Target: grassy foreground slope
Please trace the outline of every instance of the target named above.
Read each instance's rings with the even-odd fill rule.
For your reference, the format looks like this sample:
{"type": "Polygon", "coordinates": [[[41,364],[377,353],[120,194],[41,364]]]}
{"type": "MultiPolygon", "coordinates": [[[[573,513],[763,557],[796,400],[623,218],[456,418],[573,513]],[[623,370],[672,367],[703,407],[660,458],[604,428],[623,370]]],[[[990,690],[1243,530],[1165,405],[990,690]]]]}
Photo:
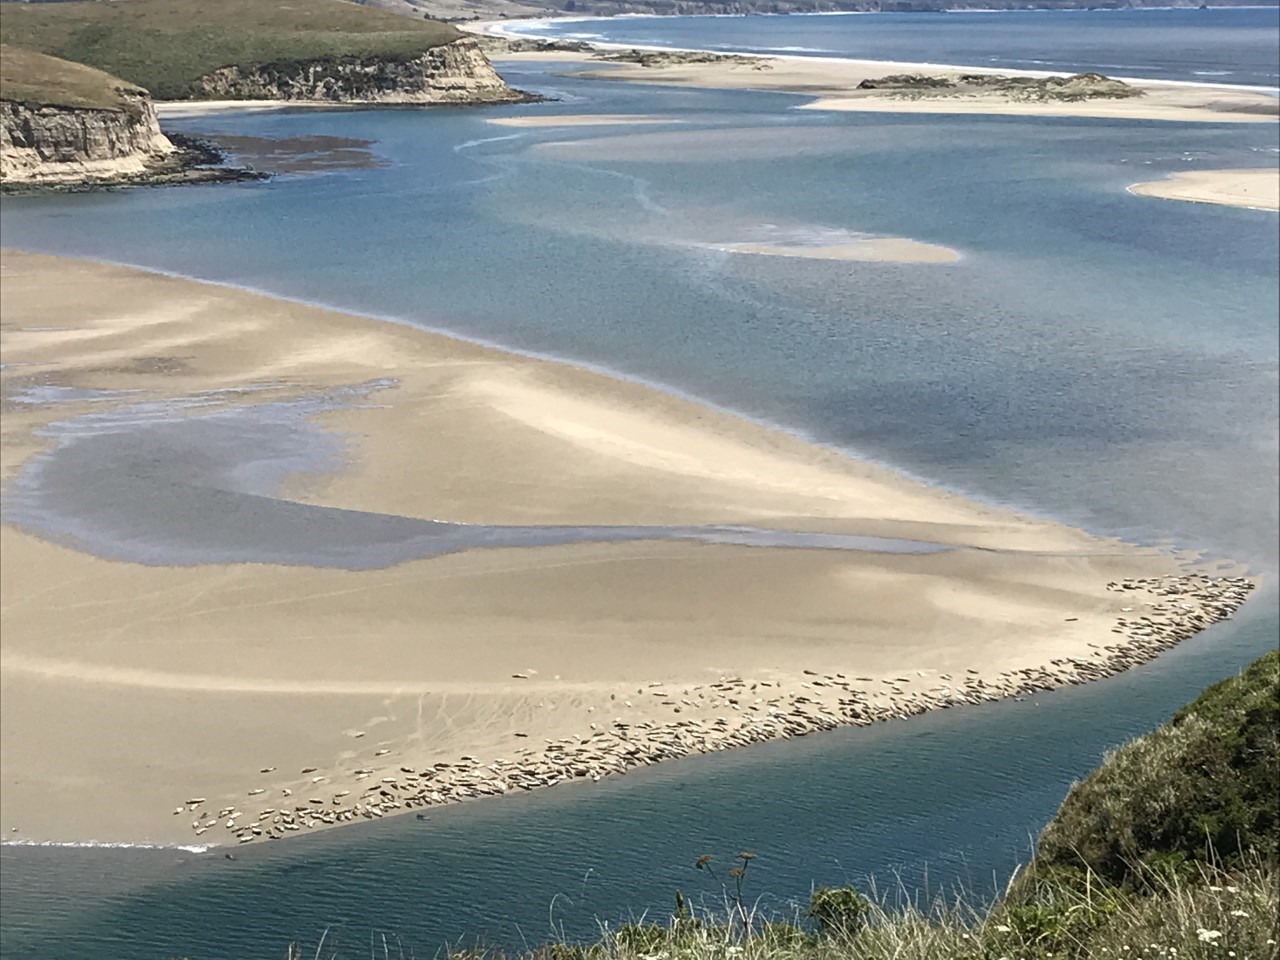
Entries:
{"type": "Polygon", "coordinates": [[[6,4],[0,22],[0,41],[88,65],[146,88],[158,99],[181,99],[194,95],[196,79],[218,68],[348,57],[376,57],[388,60],[405,60],[463,36],[452,26],[435,21],[415,20],[341,0],[291,0],[287,4],[270,0],[89,0],[85,2],[6,4]]]}
{"type": "Polygon", "coordinates": [[[137,107],[137,97],[145,94],[142,89],[98,69],[6,44],[0,44],[0,98],[36,106],[60,106],[133,112],[137,107]]]}

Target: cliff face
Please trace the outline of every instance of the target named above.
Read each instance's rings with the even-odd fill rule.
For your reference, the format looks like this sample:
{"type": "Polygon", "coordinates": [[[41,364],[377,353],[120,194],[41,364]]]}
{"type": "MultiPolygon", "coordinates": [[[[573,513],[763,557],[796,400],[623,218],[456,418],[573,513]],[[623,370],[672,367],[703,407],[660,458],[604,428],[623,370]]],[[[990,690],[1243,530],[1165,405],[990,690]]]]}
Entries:
{"type": "Polygon", "coordinates": [[[153,105],[145,92],[121,92],[127,103],[123,109],[93,108],[31,104],[13,100],[0,100],[0,179],[14,183],[56,183],[137,175],[174,152],[174,147],[160,131],[153,105]]]}
{"type": "Polygon", "coordinates": [[[378,58],[340,58],[269,64],[246,68],[234,66],[219,69],[199,78],[200,97],[215,99],[255,99],[390,103],[510,102],[525,99],[501,80],[476,42],[468,37],[430,49],[413,59],[397,60],[378,58]]]}

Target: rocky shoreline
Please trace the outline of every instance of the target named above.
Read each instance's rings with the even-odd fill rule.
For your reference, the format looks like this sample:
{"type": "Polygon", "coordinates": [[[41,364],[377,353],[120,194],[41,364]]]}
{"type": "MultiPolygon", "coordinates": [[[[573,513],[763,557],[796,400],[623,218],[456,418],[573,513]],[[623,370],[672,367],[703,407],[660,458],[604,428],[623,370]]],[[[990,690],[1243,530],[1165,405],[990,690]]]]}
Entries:
{"type": "Polygon", "coordinates": [[[172,151],[150,164],[142,172],[110,176],[87,175],[77,180],[21,181],[0,183],[0,193],[17,196],[101,192],[148,186],[183,185],[242,182],[269,179],[270,174],[243,167],[227,165],[227,154],[211,141],[179,134],[168,134],[167,138],[174,145],[172,151]]]}
{"type": "Polygon", "coordinates": [[[329,57],[280,63],[262,63],[251,67],[227,66],[202,76],[196,83],[200,99],[225,100],[277,100],[361,105],[382,104],[464,104],[521,103],[531,99],[529,95],[508,86],[495,71],[476,40],[468,37],[426,50],[414,57],[399,59],[384,57],[329,57]]]}
{"type": "MultiPolygon", "coordinates": [[[[161,130],[153,100],[146,89],[81,64],[6,45],[6,68],[26,82],[7,83],[0,105],[0,189],[5,193],[81,192],[149,185],[232,182],[263,178],[261,173],[227,166],[217,146],[180,136],[168,136],[161,130]],[[76,81],[83,85],[92,80],[91,98],[77,92],[76,81]]],[[[200,77],[196,86],[200,99],[253,100],[367,108],[374,106],[447,106],[532,102],[542,98],[506,86],[474,39],[465,37],[406,56],[326,57],[220,68],[200,77]]]]}
{"type": "MultiPolygon", "coordinates": [[[[618,714],[612,720],[586,721],[584,734],[545,742],[544,746],[519,745],[506,756],[486,760],[473,755],[429,763],[409,763],[392,756],[393,748],[382,744],[351,769],[306,767],[292,785],[281,788],[251,787],[240,802],[211,804],[205,797],[189,797],[173,808],[172,815],[190,817],[193,835],[243,844],[361,820],[371,820],[448,803],[603,778],[657,762],[854,725],[905,718],[932,710],[1026,696],[1111,676],[1155,658],[1158,654],[1233,614],[1257,585],[1245,577],[1182,575],[1111,582],[1106,589],[1128,600],[1110,631],[1118,636],[1114,643],[1090,643],[1090,656],[1053,659],[1049,665],[1008,670],[986,680],[973,669],[960,676],[913,670],[914,676],[876,678],[805,670],[790,682],[725,676],[714,682],[691,685],[655,681],[634,691],[611,693],[605,707],[618,714]],[[627,722],[626,711],[640,698],[655,699],[673,715],[667,722],[627,722]]],[[[275,766],[258,770],[260,778],[277,772],[275,766]]]]}

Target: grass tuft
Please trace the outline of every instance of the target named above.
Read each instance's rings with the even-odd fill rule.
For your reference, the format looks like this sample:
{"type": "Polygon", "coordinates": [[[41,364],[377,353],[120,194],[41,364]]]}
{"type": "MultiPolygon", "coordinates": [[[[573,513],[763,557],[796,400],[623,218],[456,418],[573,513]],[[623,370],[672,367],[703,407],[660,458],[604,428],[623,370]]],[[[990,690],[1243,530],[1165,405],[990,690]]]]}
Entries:
{"type": "MultiPolygon", "coordinates": [[[[731,903],[721,915],[672,916],[664,922],[640,922],[602,930],[596,940],[581,944],[559,939],[518,953],[479,948],[444,950],[435,960],[1111,960],[1274,960],[1279,955],[1277,876],[1274,868],[1258,862],[1235,874],[1206,869],[1197,876],[1175,878],[1147,895],[1117,889],[1096,878],[1083,890],[1073,883],[1051,889],[1041,880],[1036,903],[1001,904],[989,909],[958,898],[921,905],[863,897],[858,922],[850,926],[814,928],[799,913],[790,919],[769,919],[752,914],[750,928],[743,928],[736,906],[731,903]]],[[[309,951],[296,944],[289,947],[286,960],[351,960],[367,955],[368,946],[345,949],[331,939],[324,950],[309,951]]],[[[414,955],[398,943],[386,955],[393,960],[404,960],[414,955]]],[[[383,957],[381,940],[374,956],[383,957]]]]}

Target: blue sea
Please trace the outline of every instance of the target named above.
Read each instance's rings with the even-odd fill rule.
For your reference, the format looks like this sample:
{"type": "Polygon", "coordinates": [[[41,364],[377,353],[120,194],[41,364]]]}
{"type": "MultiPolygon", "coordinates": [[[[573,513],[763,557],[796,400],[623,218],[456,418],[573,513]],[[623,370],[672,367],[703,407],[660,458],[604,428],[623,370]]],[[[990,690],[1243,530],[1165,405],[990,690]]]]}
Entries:
{"type": "MultiPolygon", "coordinates": [[[[511,83],[561,98],[551,103],[478,109],[231,113],[171,121],[171,129],[214,137],[364,139],[372,163],[254,183],[4,200],[0,222],[6,246],[142,265],[384,317],[597,367],[704,400],[970,495],[1139,542],[1166,544],[1248,563],[1267,583],[1239,615],[1128,674],[1081,688],[661,765],[597,784],[479,802],[239,851],[236,860],[179,850],[4,847],[0,862],[0,954],[7,958],[281,957],[289,940],[361,954],[384,935],[421,955],[477,937],[509,948],[669,909],[676,888],[714,904],[721,892],[691,865],[698,855],[756,851],[748,896],[786,913],[818,883],[869,882],[911,896],[963,886],[987,894],[1005,882],[1067,790],[1109,748],[1154,726],[1209,684],[1277,645],[1279,231],[1274,213],[1133,197],[1124,187],[1182,170],[1276,164],[1280,141],[1276,125],[834,114],[796,110],[803,97],[575,80],[562,65],[503,65],[511,83]],[[716,248],[730,242],[821,242],[870,234],[906,237],[959,250],[955,265],[863,263],[731,255],[716,248]],[[673,122],[640,127],[512,128],[488,124],[496,116],[635,112],[673,122]]],[[[983,15],[637,20],[591,25],[596,32],[645,30],[646,43],[767,50],[805,44],[863,56],[845,39],[799,44],[795,35],[849,19],[895,36],[919,26],[920,59],[964,62],[1070,47],[1068,34],[1133,31],[1105,52],[1126,74],[1184,76],[1205,64],[1173,62],[1210,30],[1214,63],[1237,62],[1240,83],[1266,83],[1253,32],[1277,46],[1272,11],[1152,11],[1144,13],[998,14],[1025,42],[972,28],[983,15]]]]}

